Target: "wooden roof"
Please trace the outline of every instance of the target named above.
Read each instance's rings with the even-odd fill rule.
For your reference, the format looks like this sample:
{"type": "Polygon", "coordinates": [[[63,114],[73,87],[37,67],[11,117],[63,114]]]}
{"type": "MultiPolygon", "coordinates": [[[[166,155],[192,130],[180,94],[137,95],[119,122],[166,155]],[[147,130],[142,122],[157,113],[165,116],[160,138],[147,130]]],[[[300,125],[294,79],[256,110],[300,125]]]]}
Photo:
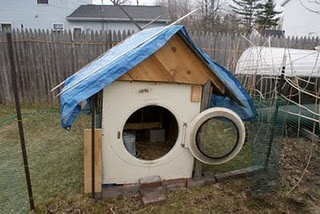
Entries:
{"type": "Polygon", "coordinates": [[[180,35],[176,34],[161,48],[155,53],[141,63],[119,78],[118,80],[131,81],[143,81],[162,82],[177,83],[197,85],[204,85],[209,80],[213,83],[214,87],[220,91],[223,95],[225,91],[225,85],[217,78],[212,70],[202,58],[198,56],[194,50],[190,48],[180,35]]]}

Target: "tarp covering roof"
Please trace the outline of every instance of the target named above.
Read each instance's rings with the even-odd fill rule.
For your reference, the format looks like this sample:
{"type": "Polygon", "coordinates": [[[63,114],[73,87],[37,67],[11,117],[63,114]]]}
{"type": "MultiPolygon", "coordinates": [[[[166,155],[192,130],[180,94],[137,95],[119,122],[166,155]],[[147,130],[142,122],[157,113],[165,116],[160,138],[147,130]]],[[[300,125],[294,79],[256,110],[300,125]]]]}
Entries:
{"type": "Polygon", "coordinates": [[[114,47],[86,66],[65,80],[65,85],[61,92],[61,106],[62,126],[67,129],[72,125],[81,110],[81,102],[86,100],[103,89],[153,54],[162,47],[178,32],[189,44],[189,46],[197,52],[198,56],[202,58],[226,87],[228,92],[232,94],[235,98],[243,104],[240,105],[226,97],[211,103],[215,106],[227,106],[239,114],[243,120],[248,120],[256,116],[256,112],[250,97],[243,87],[233,75],[223,67],[214,61],[206,54],[195,46],[188,34],[183,26],[175,25],[170,26],[147,29],[139,32],[126,39],[120,44],[114,47]]]}

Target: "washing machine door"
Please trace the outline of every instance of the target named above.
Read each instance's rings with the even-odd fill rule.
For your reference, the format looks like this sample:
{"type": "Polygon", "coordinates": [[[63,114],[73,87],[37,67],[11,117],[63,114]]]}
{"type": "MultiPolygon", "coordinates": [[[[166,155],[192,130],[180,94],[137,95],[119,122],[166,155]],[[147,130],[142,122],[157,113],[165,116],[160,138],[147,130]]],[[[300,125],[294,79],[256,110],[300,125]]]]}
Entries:
{"type": "Polygon", "coordinates": [[[240,117],[233,111],[227,108],[215,107],[206,110],[200,113],[191,123],[189,127],[187,142],[189,148],[194,157],[200,161],[207,164],[221,164],[231,160],[240,152],[245,140],[245,127],[240,117]]]}

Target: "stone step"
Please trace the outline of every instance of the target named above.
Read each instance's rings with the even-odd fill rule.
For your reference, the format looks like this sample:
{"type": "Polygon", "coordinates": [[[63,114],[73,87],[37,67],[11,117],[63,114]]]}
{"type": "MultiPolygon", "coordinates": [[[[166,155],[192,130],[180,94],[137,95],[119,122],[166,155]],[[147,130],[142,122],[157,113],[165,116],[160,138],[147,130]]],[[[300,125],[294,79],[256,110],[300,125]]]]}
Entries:
{"type": "Polygon", "coordinates": [[[157,192],[164,192],[164,190],[162,186],[157,186],[159,187],[152,187],[141,189],[140,190],[140,195],[142,196],[150,193],[157,192]]]}
{"type": "Polygon", "coordinates": [[[144,206],[156,205],[164,203],[166,201],[166,197],[165,197],[161,179],[160,176],[151,176],[147,177],[139,178],[140,192],[143,205],[144,206]]]}
{"type": "Polygon", "coordinates": [[[154,192],[149,192],[142,195],[142,200],[143,206],[158,205],[164,203],[166,200],[166,198],[163,192],[164,191],[156,191],[154,192]]]}
{"type": "Polygon", "coordinates": [[[156,187],[162,186],[162,181],[160,176],[147,176],[149,177],[145,177],[139,178],[140,189],[142,189],[156,187]]]}

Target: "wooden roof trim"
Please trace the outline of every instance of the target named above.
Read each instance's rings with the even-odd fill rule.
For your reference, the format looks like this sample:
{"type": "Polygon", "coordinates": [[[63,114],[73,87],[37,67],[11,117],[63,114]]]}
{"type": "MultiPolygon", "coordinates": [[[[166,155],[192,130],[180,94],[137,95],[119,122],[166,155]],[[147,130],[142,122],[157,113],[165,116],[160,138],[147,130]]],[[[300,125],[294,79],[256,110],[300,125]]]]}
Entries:
{"type": "Polygon", "coordinates": [[[209,66],[209,62],[206,60],[201,56],[199,54],[191,45],[187,39],[183,36],[181,32],[178,32],[179,37],[180,37],[194,54],[198,56],[198,57],[208,69],[209,70],[205,70],[206,72],[209,76],[209,78],[215,87],[223,94],[225,94],[225,88],[226,88],[223,83],[218,77],[212,70],[213,69],[209,66]]]}

